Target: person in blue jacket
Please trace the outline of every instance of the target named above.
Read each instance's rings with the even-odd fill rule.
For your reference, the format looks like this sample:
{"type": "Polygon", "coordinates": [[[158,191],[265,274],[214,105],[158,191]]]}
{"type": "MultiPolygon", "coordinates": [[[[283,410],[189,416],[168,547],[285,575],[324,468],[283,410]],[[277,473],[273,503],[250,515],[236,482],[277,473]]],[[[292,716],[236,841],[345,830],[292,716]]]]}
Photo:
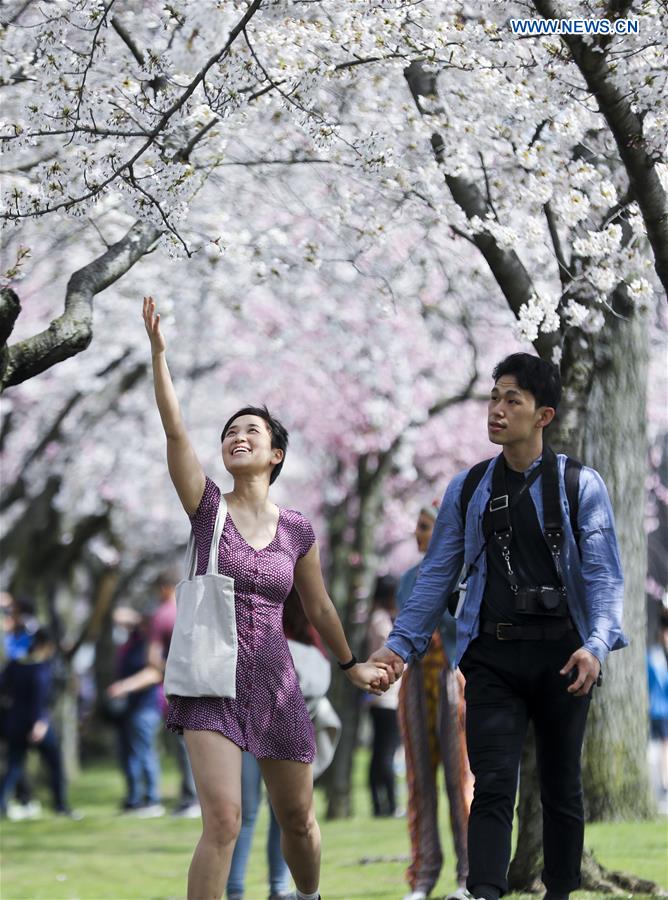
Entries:
{"type": "Polygon", "coordinates": [[[650,739],[659,746],[659,793],[658,797],[659,811],[663,813],[668,812],[668,609],[662,608],[659,621],[659,641],[648,648],[647,658],[650,726],[650,739]]]}
{"type": "Polygon", "coordinates": [[[453,477],[443,498],[433,535],[415,586],[386,643],[371,659],[390,665],[398,678],[406,661],[423,655],[466,566],[466,591],[456,611],[457,635],[455,659],[465,678],[467,748],[475,781],[468,833],[469,874],[466,888],[478,899],[497,900],[506,890],[519,762],[529,720],[534,723],[543,815],[544,881],[547,900],[564,900],[579,887],[584,826],[580,757],[591,693],[607,654],[628,644],[621,630],[623,580],[612,510],[605,484],[597,471],[583,465],[578,474],[577,539],[570,522],[565,477],[567,457],[555,454],[543,442],[543,430],[552,422],[562,393],[558,367],[531,355],[517,352],[496,365],[487,416],[488,438],[503,451],[487,465],[462,515],[462,494],[468,472],[453,477]]]}
{"type": "Polygon", "coordinates": [[[49,703],[53,681],[52,662],[54,651],[54,644],[47,630],[40,627],[33,635],[29,651],[25,656],[11,660],[0,676],[0,692],[9,702],[5,715],[5,730],[8,747],[7,756],[7,769],[0,783],[0,815],[5,815],[7,802],[23,772],[28,751],[32,746],[38,751],[49,772],[49,781],[55,812],[61,815],[73,816],[67,801],[66,784],[59,741],[50,716],[49,703]]]}

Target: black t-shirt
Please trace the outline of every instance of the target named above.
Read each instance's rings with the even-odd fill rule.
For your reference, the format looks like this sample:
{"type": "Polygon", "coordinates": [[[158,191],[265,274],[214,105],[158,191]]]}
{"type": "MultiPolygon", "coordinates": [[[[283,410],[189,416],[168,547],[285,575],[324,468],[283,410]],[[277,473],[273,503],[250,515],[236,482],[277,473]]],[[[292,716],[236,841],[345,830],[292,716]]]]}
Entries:
{"type": "MultiPolygon", "coordinates": [[[[510,511],[512,538],[510,549],[510,560],[513,571],[516,575],[520,586],[560,586],[553,559],[542,532],[534,503],[527,488],[520,500],[510,511]]],[[[545,617],[517,612],[515,608],[515,600],[507,578],[507,567],[496,542],[490,540],[487,545],[487,578],[481,606],[481,620],[496,623],[500,622],[522,624],[545,621],[545,617]]],[[[523,473],[511,470],[504,462],[506,483],[511,507],[514,497],[524,485],[525,479],[523,473]]],[[[487,508],[484,515],[483,525],[485,536],[491,528],[490,514],[487,508]]]]}

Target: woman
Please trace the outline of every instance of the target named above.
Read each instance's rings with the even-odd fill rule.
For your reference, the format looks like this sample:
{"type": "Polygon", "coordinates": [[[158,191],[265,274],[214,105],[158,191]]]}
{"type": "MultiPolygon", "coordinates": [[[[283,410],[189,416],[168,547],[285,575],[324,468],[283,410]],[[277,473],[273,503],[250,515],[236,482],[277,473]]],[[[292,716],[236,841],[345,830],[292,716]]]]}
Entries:
{"type": "MultiPolygon", "coordinates": [[[[235,605],[239,643],[235,699],[173,697],[167,719],[168,728],[184,733],[202,809],[203,830],[188,873],[188,898],[204,900],[223,896],[241,817],[241,756],[244,749],[256,756],[282,832],[282,849],[296,884],[298,900],[318,900],[321,837],[314,813],[311,764],[315,747],[313,729],[282,630],[281,607],[294,581],[308,616],[352,682],[362,690],[378,691],[388,683],[385,671],[374,664],[360,664],[354,659],[322,578],[317,544],[310,523],[297,511],[277,508],[268,498],[268,489],[280,472],[287,447],[287,431],[264,409],[249,407],[234,413],[221,433],[223,464],[234,480],[233,490],[225,496],[228,510],[220,543],[219,573],[235,578],[235,605]]],[[[198,573],[205,572],[220,495],[220,489],[205,475],[187,436],[166,361],[166,346],[153,298],[144,298],[143,316],[151,347],[156,401],[167,439],[167,459],[170,476],[191,523],[197,544],[198,573]]]]}
{"type": "MultiPolygon", "coordinates": [[[[400,682],[396,680],[383,695],[372,697],[370,711],[373,733],[372,749],[368,777],[374,816],[394,816],[397,810],[396,805],[394,758],[400,739],[397,715],[400,682]]],[[[388,575],[377,578],[374,590],[372,608],[367,629],[367,649],[370,654],[382,647],[390,634],[396,614],[396,579],[388,575]]]]}
{"type": "MultiPolygon", "coordinates": [[[[411,890],[403,900],[426,900],[438,880],[443,863],[438,827],[437,768],[442,763],[449,804],[450,821],[456,858],[456,872],[458,887],[446,900],[458,900],[465,896],[465,881],[468,870],[467,831],[473,781],[468,762],[465,737],[465,711],[462,677],[451,665],[450,659],[454,658],[454,620],[447,611],[423,658],[409,663],[402,677],[399,698],[399,724],[405,752],[408,800],[407,816],[411,847],[411,861],[406,874],[411,890]]],[[[416,525],[415,535],[418,552],[424,556],[429,545],[438,511],[438,503],[421,508],[416,525]]],[[[399,609],[409,599],[420,568],[419,564],[406,571],[400,580],[397,595],[399,609]]]]}

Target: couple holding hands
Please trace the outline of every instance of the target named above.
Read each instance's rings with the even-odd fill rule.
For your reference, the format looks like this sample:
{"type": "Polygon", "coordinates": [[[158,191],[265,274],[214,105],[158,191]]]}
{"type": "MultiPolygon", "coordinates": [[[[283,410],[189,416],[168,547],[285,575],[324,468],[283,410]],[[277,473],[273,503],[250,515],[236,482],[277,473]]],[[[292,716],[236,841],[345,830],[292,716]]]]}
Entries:
{"type": "MultiPolygon", "coordinates": [[[[580,475],[581,551],[567,526],[556,554],[534,543],[542,538],[541,482],[555,480],[562,495],[564,456],[551,461],[555,477],[547,479],[548,460],[542,444],[543,430],[554,416],[559,394],[556,367],[528,354],[515,354],[495,369],[488,424],[489,438],[504,449],[480,480],[463,522],[460,496],[466,472],[452,480],[441,506],[433,538],[410,600],[402,610],[387,644],[363,664],[354,658],[322,577],[318,547],[311,524],[301,513],[272,504],[268,489],[281,472],[288,443],[287,430],[263,407],[244,407],[228,418],[221,435],[223,465],[233,478],[233,490],[224,496],[227,511],[220,535],[217,573],[233,578],[238,643],[235,697],[171,697],[167,726],[185,736],[202,811],[203,828],[188,873],[188,900],[222,898],[240,825],[242,750],[256,756],[282,833],[282,850],[296,884],[296,900],[319,900],[320,836],[313,803],[314,732],[282,629],[282,606],[294,583],[308,618],[353,684],[362,690],[378,694],[401,676],[406,661],[423,655],[466,562],[478,555],[458,624],[457,658],[467,678],[467,741],[476,784],[469,828],[469,889],[474,897],[496,900],[505,891],[518,763],[528,718],[535,718],[545,819],[545,880],[549,900],[560,900],[578,886],[583,826],[579,757],[590,693],[606,651],[625,644],[619,625],[621,609],[621,574],[609,500],[599,475],[583,466],[580,475]],[[517,530],[510,551],[483,537],[484,497],[493,492],[493,469],[504,480],[509,530],[517,530]],[[563,601],[556,614],[536,606],[517,612],[517,580],[555,587],[563,601]],[[598,535],[604,517],[604,537],[587,543],[588,522],[596,521],[598,535]],[[500,625],[515,627],[511,640],[496,637],[500,625]],[[540,690],[531,674],[539,667],[540,690]],[[544,468],[545,478],[528,472],[544,468]]],[[[169,475],[191,523],[197,554],[197,574],[205,574],[222,491],[203,471],[186,431],[166,360],[166,345],[153,298],[144,298],[143,316],[151,347],[156,402],[165,432],[169,475]]]]}

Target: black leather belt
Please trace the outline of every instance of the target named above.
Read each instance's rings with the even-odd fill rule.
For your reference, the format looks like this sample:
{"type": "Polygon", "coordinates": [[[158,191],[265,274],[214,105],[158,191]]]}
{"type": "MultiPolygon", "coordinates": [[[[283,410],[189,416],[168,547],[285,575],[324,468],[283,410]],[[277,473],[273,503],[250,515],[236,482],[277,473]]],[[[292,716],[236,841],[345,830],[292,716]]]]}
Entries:
{"type": "Polygon", "coordinates": [[[503,641],[526,640],[554,640],[562,637],[575,628],[570,620],[558,624],[540,625],[516,625],[509,623],[499,623],[485,622],[481,624],[480,632],[494,636],[498,640],[503,641]]]}

